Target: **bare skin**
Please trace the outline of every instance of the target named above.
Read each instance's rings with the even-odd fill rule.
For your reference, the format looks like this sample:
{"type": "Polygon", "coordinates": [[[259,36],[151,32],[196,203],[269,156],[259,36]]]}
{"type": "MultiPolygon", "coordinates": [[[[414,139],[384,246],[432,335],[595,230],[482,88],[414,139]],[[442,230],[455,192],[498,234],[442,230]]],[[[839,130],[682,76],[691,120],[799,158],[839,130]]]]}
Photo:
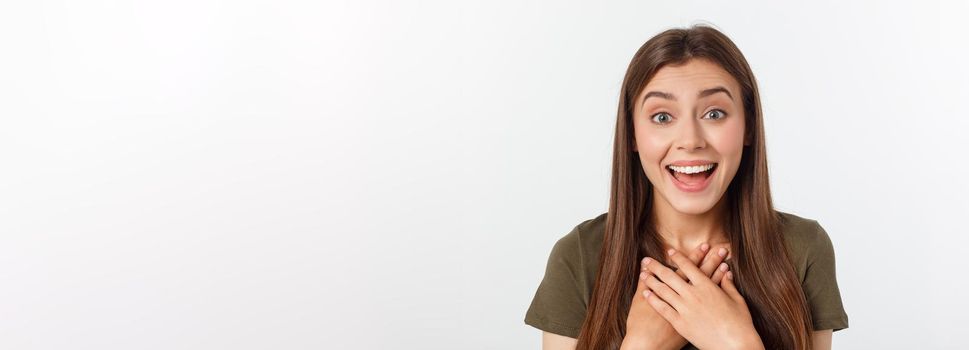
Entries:
{"type": "MultiPolygon", "coordinates": [[[[629,315],[626,324],[626,334],[621,349],[680,349],[689,342],[676,331],[674,327],[661,315],[648,304],[647,299],[641,296],[646,289],[646,282],[649,275],[648,270],[643,267],[634,297],[631,303],[629,315]]],[[[703,271],[704,275],[719,283],[729,268],[723,261],[728,256],[727,247],[723,245],[714,247],[711,251],[709,244],[704,243],[689,256],[690,262],[697,266],[703,271]]],[[[685,275],[681,268],[676,273],[685,275]]]]}
{"type": "Polygon", "coordinates": [[[698,348],[707,349],[747,349],[751,350],[764,349],[764,345],[754,325],[753,320],[746,302],[734,283],[732,272],[726,272],[726,278],[715,284],[702,270],[692,265],[689,259],[674,250],[669,250],[670,258],[688,277],[683,278],[661,262],[648,257],[643,259],[643,267],[648,270],[645,284],[649,290],[644,295],[649,305],[671,324],[674,329],[698,348]]]}
{"type": "Polygon", "coordinates": [[[659,69],[637,96],[632,113],[634,132],[634,149],[653,190],[652,216],[663,241],[682,252],[688,252],[703,242],[719,242],[727,240],[722,230],[727,211],[725,200],[727,188],[738,171],[745,145],[749,144],[740,85],[733,77],[716,63],[705,59],[692,59],[680,65],[665,66],[659,69]],[[703,160],[718,164],[708,187],[700,192],[683,192],[674,185],[667,166],[674,161],[703,160]]]}

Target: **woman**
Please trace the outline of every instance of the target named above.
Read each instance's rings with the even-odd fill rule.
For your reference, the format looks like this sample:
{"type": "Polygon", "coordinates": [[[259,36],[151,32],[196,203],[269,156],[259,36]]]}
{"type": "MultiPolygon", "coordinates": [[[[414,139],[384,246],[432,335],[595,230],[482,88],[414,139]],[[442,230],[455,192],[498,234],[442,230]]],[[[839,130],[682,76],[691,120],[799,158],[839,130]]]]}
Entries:
{"type": "Polygon", "coordinates": [[[830,238],[817,221],[774,210],[770,194],[764,132],[757,83],[743,55],[727,36],[705,25],[664,31],[646,42],[633,57],[622,84],[616,126],[609,211],[579,224],[553,246],[543,279],[526,314],[525,323],[543,330],[544,349],[688,349],[703,348],[830,349],[832,332],[849,327],[836,282],[834,252],[830,238]]]}

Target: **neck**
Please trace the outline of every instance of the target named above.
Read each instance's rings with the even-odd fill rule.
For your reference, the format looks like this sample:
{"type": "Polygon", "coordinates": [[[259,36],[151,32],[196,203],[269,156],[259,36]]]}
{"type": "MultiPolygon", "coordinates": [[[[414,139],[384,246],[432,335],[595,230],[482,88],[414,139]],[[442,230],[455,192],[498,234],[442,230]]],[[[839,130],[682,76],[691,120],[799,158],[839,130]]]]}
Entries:
{"type": "Polygon", "coordinates": [[[727,215],[725,195],[709,210],[703,213],[695,214],[679,212],[664,199],[654,192],[652,207],[653,220],[661,239],[666,246],[664,249],[673,248],[681,252],[688,253],[705,242],[710,244],[725,243],[729,241],[723,229],[724,219],[727,215]]]}

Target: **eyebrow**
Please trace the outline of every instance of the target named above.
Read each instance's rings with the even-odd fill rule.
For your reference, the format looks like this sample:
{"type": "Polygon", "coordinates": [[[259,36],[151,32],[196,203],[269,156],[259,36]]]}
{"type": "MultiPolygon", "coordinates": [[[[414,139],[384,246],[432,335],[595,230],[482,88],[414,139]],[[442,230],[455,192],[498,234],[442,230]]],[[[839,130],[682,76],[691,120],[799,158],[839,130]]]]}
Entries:
{"type": "MultiPolygon", "coordinates": [[[[732,101],[733,97],[729,90],[722,86],[715,86],[717,87],[710,88],[703,90],[698,93],[698,98],[702,98],[721,92],[727,94],[732,101]]],[[[657,97],[669,100],[675,101],[676,97],[672,94],[667,92],[655,91],[650,91],[646,93],[643,99],[643,104],[649,97],[657,97]]]]}

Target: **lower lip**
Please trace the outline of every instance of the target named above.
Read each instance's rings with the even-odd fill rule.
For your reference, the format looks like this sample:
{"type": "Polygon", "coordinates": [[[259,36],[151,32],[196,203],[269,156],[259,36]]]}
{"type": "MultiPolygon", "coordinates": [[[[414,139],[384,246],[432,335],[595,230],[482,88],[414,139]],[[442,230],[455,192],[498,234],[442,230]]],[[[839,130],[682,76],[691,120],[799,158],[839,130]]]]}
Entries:
{"type": "Polygon", "coordinates": [[[705,180],[698,184],[694,185],[687,184],[679,180],[668,170],[666,171],[673,184],[679,189],[684,192],[688,192],[692,193],[696,192],[700,192],[706,189],[710,183],[719,168],[719,163],[705,180]]]}

